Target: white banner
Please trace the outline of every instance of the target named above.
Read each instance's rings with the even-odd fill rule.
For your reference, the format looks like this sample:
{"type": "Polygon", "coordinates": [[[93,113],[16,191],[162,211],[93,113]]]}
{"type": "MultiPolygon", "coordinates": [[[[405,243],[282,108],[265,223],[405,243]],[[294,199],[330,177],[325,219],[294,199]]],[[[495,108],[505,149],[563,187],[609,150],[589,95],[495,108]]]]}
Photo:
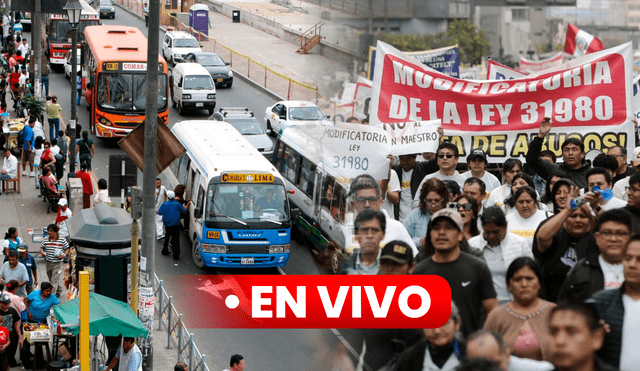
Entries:
{"type": "Polygon", "coordinates": [[[389,167],[389,161],[386,156],[391,152],[391,141],[388,133],[381,127],[367,125],[343,123],[336,123],[335,127],[327,126],[321,128],[321,133],[310,133],[310,135],[320,135],[324,154],[323,162],[324,166],[331,169],[346,178],[354,178],[359,175],[366,173],[377,179],[387,179],[389,167]]]}
{"type": "Polygon", "coordinates": [[[489,59],[487,69],[487,80],[508,80],[515,79],[523,77],[527,75],[527,73],[515,70],[507,66],[501,64],[489,59]]]}
{"type": "Polygon", "coordinates": [[[424,152],[431,152],[435,153],[439,144],[437,129],[442,123],[438,120],[425,121],[402,123],[384,125],[385,130],[389,133],[391,140],[391,153],[396,156],[411,154],[420,154],[424,152]]]}
{"type": "Polygon", "coordinates": [[[638,120],[640,120],[640,75],[637,76],[633,78],[633,101],[634,117],[638,120]]]}
{"type": "Polygon", "coordinates": [[[533,72],[537,72],[554,67],[563,63],[563,53],[559,52],[551,57],[545,59],[534,61],[520,56],[520,70],[526,72],[532,73],[533,72]]]}

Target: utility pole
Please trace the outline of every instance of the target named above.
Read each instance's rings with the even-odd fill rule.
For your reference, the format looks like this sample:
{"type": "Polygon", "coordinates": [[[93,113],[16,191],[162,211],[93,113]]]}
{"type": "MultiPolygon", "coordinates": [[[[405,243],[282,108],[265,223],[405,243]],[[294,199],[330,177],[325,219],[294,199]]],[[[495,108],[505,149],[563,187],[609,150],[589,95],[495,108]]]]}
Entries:
{"type": "Polygon", "coordinates": [[[41,0],[35,0],[35,10],[32,16],[32,28],[31,41],[33,53],[32,59],[33,57],[35,59],[34,66],[34,87],[36,94],[36,98],[42,102],[44,95],[42,92],[41,81],[42,80],[41,73],[42,54],[41,35],[41,25],[42,13],[41,0]]]}
{"type": "MultiPolygon", "coordinates": [[[[157,104],[158,91],[159,27],[160,0],[149,0],[149,18],[146,84],[147,90],[146,94],[145,117],[144,148],[144,165],[142,191],[142,209],[143,207],[141,249],[143,257],[146,257],[146,268],[140,281],[142,287],[153,288],[155,271],[155,246],[156,242],[155,227],[155,188],[156,166],[158,109],[157,104]]],[[[148,371],[153,370],[153,323],[154,311],[152,311],[150,320],[144,325],[150,330],[147,338],[143,339],[141,350],[143,357],[143,370],[148,371]]],[[[161,88],[166,90],[166,85],[161,88]]]]}

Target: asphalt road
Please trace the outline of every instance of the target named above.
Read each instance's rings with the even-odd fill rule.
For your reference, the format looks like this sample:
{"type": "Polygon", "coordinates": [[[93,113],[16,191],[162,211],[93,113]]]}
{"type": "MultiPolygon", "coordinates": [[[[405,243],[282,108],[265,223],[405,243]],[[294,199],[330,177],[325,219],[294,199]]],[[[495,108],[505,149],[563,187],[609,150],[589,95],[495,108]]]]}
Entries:
{"type": "MultiPolygon", "coordinates": [[[[244,355],[249,370],[319,370],[327,367],[326,341],[335,345],[337,340],[336,335],[330,330],[291,330],[287,329],[271,330],[206,329],[199,327],[198,308],[190,307],[191,298],[186,296],[181,288],[181,277],[187,275],[220,274],[318,274],[318,270],[313,261],[309,248],[292,241],[290,260],[281,272],[275,269],[248,269],[229,271],[210,269],[203,270],[195,267],[186,248],[191,245],[184,233],[181,238],[182,248],[182,259],[177,262],[160,254],[161,241],[156,242],[156,271],[179,312],[184,314],[183,320],[188,328],[193,332],[196,343],[201,352],[207,355],[207,364],[211,370],[220,370],[228,367],[228,361],[231,354],[238,353],[244,355]]],[[[236,77],[232,88],[222,88],[217,91],[217,107],[232,106],[245,106],[252,110],[260,122],[266,108],[275,102],[273,98],[236,77]]],[[[93,137],[96,148],[96,156],[93,161],[92,167],[98,178],[108,178],[108,159],[110,155],[124,154],[114,140],[97,139],[93,137]]],[[[70,85],[62,69],[54,70],[50,80],[50,95],[57,95],[66,117],[70,117],[70,85]]],[[[144,22],[117,7],[117,14],[115,20],[103,20],[103,24],[114,24],[136,26],[146,33],[144,22]]],[[[170,107],[169,118],[169,126],[183,119],[207,119],[208,115],[206,111],[199,113],[188,113],[181,117],[176,110],[170,107]]],[[[88,129],[89,114],[84,98],[78,109],[78,122],[84,129],[88,129]]],[[[155,365],[160,369],[168,369],[174,365],[155,365]]],[[[212,296],[210,300],[219,300],[212,296]]]]}

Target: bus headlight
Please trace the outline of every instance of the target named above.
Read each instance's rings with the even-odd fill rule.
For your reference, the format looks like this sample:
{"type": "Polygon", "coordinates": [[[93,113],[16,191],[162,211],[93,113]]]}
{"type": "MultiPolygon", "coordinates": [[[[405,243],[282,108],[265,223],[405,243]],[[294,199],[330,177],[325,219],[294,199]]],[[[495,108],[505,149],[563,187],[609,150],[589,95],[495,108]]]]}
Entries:
{"type": "Polygon", "coordinates": [[[111,126],[114,124],[104,117],[100,116],[98,116],[98,122],[104,126],[111,126]]]}
{"type": "Polygon", "coordinates": [[[208,99],[212,100],[216,98],[216,95],[214,94],[208,94],[207,96],[207,100],[208,99]]]}
{"type": "Polygon", "coordinates": [[[191,95],[189,94],[183,94],[182,97],[182,99],[191,99],[191,95]]]}
{"type": "Polygon", "coordinates": [[[270,254],[285,253],[289,251],[289,249],[290,245],[273,245],[269,247],[269,252],[270,254]]]}
{"type": "Polygon", "coordinates": [[[226,246],[222,245],[206,244],[202,244],[201,247],[203,251],[203,252],[212,253],[223,254],[227,252],[226,250],[226,246]]]}

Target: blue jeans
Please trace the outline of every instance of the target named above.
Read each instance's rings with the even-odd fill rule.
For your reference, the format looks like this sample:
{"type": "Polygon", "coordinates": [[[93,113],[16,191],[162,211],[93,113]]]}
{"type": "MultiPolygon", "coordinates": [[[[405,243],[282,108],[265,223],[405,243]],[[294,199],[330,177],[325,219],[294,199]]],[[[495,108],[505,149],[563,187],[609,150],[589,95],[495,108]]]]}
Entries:
{"type": "Polygon", "coordinates": [[[47,76],[42,76],[41,84],[44,88],[45,90],[45,96],[48,96],[49,94],[49,77],[47,76]]]}
{"type": "Polygon", "coordinates": [[[82,89],[77,89],[77,96],[76,105],[80,105],[81,98],[82,96],[82,89]]]}
{"type": "Polygon", "coordinates": [[[59,127],[59,119],[57,118],[55,119],[49,118],[49,128],[50,140],[58,137],[59,127]]]}
{"type": "Polygon", "coordinates": [[[91,161],[92,159],[90,154],[88,155],[80,155],[79,158],[79,163],[81,166],[82,162],[86,162],[88,171],[92,170],[91,165],[91,161]]]}

